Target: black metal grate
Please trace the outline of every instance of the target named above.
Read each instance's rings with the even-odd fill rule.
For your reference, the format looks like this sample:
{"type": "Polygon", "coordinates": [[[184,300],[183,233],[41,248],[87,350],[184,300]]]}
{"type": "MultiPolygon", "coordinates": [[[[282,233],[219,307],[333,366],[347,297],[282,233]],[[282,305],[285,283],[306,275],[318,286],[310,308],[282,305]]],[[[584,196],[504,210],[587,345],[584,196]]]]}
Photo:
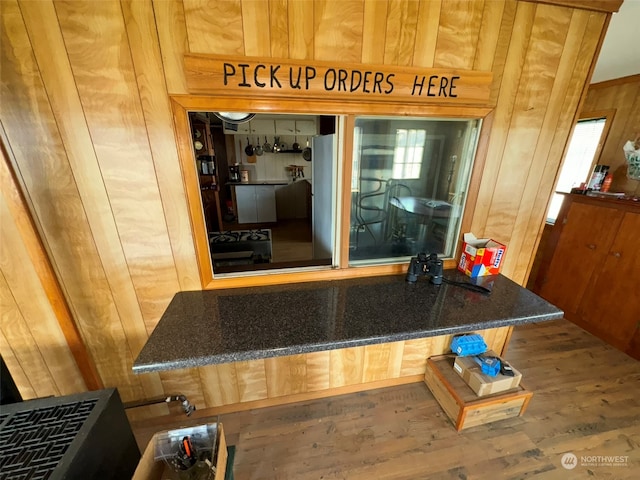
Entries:
{"type": "Polygon", "coordinates": [[[98,398],[82,401],[41,408],[0,416],[0,480],[43,480],[49,478],[79,431],[97,404],[98,398]]]}

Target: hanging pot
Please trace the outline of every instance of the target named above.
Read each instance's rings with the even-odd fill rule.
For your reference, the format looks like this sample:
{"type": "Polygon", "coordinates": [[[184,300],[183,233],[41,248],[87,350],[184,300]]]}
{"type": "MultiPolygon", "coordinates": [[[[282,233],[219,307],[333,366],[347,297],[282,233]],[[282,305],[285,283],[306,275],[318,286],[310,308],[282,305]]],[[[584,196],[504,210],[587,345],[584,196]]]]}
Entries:
{"type": "Polygon", "coordinates": [[[265,138],[265,142],[263,146],[263,151],[266,153],[272,153],[273,149],[271,145],[272,144],[269,144],[266,135],[265,138]]]}
{"type": "Polygon", "coordinates": [[[294,142],[292,146],[292,149],[296,151],[298,151],[300,150],[300,146],[297,141],[297,137],[294,137],[294,142]]]}
{"type": "Polygon", "coordinates": [[[280,138],[278,137],[274,137],[273,153],[278,153],[280,150],[280,138]]]}
{"type": "Polygon", "coordinates": [[[309,146],[309,141],[307,137],[307,139],[306,148],[303,150],[302,155],[303,159],[307,161],[311,161],[312,159],[312,151],[310,147],[309,146]]]}
{"type": "Polygon", "coordinates": [[[256,144],[256,146],[254,149],[254,151],[255,155],[260,156],[264,155],[263,154],[263,148],[260,144],[259,141],[259,137],[256,144]]]}
{"type": "Polygon", "coordinates": [[[254,155],[254,148],[251,144],[248,137],[247,138],[247,145],[245,148],[245,154],[249,157],[254,155]]]}

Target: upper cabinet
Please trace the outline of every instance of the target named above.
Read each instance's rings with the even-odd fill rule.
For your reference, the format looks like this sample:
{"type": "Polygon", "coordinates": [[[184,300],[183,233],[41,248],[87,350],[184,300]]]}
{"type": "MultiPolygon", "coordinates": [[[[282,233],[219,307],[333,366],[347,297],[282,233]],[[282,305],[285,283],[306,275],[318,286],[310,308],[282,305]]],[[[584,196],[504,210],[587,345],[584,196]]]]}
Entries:
{"type": "Polygon", "coordinates": [[[318,126],[316,118],[307,117],[303,119],[297,119],[289,117],[285,119],[263,118],[256,117],[249,122],[237,125],[226,123],[224,125],[224,133],[231,135],[252,135],[283,136],[293,136],[297,135],[308,136],[312,136],[318,134],[318,126]]]}
{"type": "Polygon", "coordinates": [[[295,120],[295,134],[300,135],[317,135],[317,124],[315,118],[310,120],[295,120]]]}
{"type": "Polygon", "coordinates": [[[256,134],[267,135],[271,136],[276,134],[276,130],[275,121],[272,119],[255,119],[250,122],[252,131],[251,133],[256,134]]]}

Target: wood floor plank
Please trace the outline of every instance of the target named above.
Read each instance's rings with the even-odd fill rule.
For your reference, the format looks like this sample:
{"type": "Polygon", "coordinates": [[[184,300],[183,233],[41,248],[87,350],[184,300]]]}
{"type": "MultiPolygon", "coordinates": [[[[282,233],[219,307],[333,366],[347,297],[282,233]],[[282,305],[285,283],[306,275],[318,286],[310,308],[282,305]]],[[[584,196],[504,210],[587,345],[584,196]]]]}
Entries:
{"type": "MultiPolygon", "coordinates": [[[[533,478],[537,480],[577,478],[632,479],[640,470],[640,363],[611,347],[567,321],[560,321],[515,327],[507,355],[508,360],[523,373],[523,382],[534,395],[524,416],[475,427],[458,433],[423,382],[317,400],[230,414],[221,416],[229,444],[236,446],[234,474],[238,480],[279,479],[514,479],[533,478]],[[607,456],[627,457],[627,466],[580,464],[582,457],[607,456]],[[577,455],[578,466],[571,472],[562,467],[561,458],[567,451],[577,455]]],[[[154,432],[160,430],[157,419],[148,427],[142,422],[133,426],[139,445],[144,446],[154,432]]],[[[167,417],[166,426],[205,423],[207,418],[190,419],[167,417]]]]}

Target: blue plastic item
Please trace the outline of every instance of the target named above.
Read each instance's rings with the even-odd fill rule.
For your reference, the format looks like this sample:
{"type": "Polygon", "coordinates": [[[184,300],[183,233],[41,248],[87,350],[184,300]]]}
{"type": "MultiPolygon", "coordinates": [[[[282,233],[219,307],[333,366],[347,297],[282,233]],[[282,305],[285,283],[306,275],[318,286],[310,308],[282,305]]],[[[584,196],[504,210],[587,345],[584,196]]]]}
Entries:
{"type": "Polygon", "coordinates": [[[464,356],[477,355],[486,351],[487,351],[487,346],[480,334],[470,334],[468,335],[462,335],[454,338],[451,344],[451,350],[459,356],[464,356]]]}
{"type": "Polygon", "coordinates": [[[480,365],[482,373],[489,376],[496,376],[500,371],[501,364],[500,360],[496,357],[487,357],[480,355],[473,357],[474,361],[480,365]]]}

